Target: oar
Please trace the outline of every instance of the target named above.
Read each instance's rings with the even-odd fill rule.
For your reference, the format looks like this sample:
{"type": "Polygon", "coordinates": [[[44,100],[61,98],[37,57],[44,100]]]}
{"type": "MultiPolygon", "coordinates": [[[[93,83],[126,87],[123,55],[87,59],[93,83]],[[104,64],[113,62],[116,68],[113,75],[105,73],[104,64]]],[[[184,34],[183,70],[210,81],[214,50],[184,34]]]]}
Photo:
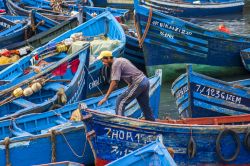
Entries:
{"type": "Polygon", "coordinates": [[[4,90],[0,92],[0,96],[1,96],[7,93],[11,92],[17,88],[29,83],[30,82],[42,76],[47,73],[49,73],[53,70],[58,67],[62,64],[77,56],[81,52],[86,49],[89,48],[89,43],[87,44],[85,44],[82,49],[81,49],[75,53],[67,56],[56,63],[53,64],[47,68],[42,71],[38,73],[34,76],[24,81],[19,83],[12,87],[4,90]]]}

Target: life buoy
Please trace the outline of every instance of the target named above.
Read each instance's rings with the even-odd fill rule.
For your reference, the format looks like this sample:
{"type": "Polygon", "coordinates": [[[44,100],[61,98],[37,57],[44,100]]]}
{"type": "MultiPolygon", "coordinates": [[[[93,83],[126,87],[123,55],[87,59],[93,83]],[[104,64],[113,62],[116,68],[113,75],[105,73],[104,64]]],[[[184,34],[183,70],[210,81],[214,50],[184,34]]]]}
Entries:
{"type": "Polygon", "coordinates": [[[111,79],[110,76],[111,72],[111,68],[106,66],[103,66],[101,69],[101,74],[103,83],[106,84],[110,84],[111,79]]]}
{"type": "Polygon", "coordinates": [[[191,135],[189,142],[188,143],[187,150],[188,158],[190,159],[194,158],[194,157],[196,153],[196,147],[197,149],[196,143],[193,137],[191,135]]]}
{"type": "Polygon", "coordinates": [[[221,131],[217,137],[216,142],[216,152],[220,160],[222,160],[224,162],[229,162],[234,161],[237,157],[240,151],[240,139],[236,132],[230,129],[225,129],[221,131]],[[221,152],[221,147],[220,142],[221,144],[221,140],[224,136],[228,135],[228,134],[232,136],[236,144],[236,149],[234,154],[229,158],[225,158],[221,152]]]}
{"type": "Polygon", "coordinates": [[[247,128],[247,129],[244,139],[244,145],[246,149],[250,151],[250,128],[247,128]]]}

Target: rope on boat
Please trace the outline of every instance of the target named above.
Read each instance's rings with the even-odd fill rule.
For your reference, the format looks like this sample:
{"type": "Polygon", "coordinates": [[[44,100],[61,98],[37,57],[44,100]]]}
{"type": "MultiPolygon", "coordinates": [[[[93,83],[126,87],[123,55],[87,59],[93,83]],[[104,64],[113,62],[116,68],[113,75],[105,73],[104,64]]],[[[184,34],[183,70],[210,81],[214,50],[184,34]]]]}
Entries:
{"type": "Polygon", "coordinates": [[[195,141],[193,137],[192,128],[192,124],[190,127],[191,131],[190,132],[190,137],[187,147],[187,154],[189,159],[191,159],[195,157],[197,146],[195,141]]]}
{"type": "Polygon", "coordinates": [[[57,131],[53,130],[51,132],[51,149],[52,147],[51,151],[52,149],[51,158],[51,162],[56,162],[56,132],[57,131]]]}
{"type": "Polygon", "coordinates": [[[143,44],[144,41],[148,33],[148,29],[149,30],[152,18],[153,11],[152,7],[150,7],[148,19],[146,27],[144,31],[143,36],[141,36],[139,29],[139,25],[137,21],[136,22],[136,17],[134,13],[134,23],[138,36],[139,47],[142,48],[143,44]]]}
{"type": "Polygon", "coordinates": [[[6,166],[11,166],[10,159],[10,150],[9,149],[10,139],[11,138],[7,137],[4,139],[5,151],[5,156],[6,166]]]}
{"type": "Polygon", "coordinates": [[[84,157],[87,144],[87,139],[85,139],[85,142],[83,152],[81,155],[78,155],[74,149],[72,147],[64,134],[60,131],[57,132],[62,135],[66,143],[70,149],[73,154],[77,157],[79,158],[83,158],[84,157]]]}

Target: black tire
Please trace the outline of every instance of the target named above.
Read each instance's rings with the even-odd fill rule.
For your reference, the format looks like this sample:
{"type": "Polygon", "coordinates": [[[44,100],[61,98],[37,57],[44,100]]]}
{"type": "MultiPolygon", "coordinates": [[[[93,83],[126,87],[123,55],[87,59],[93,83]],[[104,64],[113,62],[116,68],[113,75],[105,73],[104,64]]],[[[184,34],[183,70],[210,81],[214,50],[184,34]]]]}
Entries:
{"type": "Polygon", "coordinates": [[[244,138],[244,142],[242,143],[244,143],[244,147],[249,151],[250,151],[250,128],[247,128],[247,130],[244,138]]]}
{"type": "Polygon", "coordinates": [[[233,161],[238,157],[240,150],[240,139],[236,132],[230,129],[225,129],[221,131],[217,137],[216,142],[216,152],[220,160],[224,162],[229,162],[233,161]],[[231,156],[233,157],[228,158],[224,158],[223,154],[221,152],[221,147],[220,143],[222,138],[227,135],[228,135],[228,134],[232,136],[236,144],[236,148],[235,153],[231,156]]]}
{"type": "Polygon", "coordinates": [[[188,158],[190,159],[194,158],[194,157],[196,153],[196,147],[197,149],[196,143],[192,136],[191,135],[189,142],[188,143],[187,150],[188,158]]]}

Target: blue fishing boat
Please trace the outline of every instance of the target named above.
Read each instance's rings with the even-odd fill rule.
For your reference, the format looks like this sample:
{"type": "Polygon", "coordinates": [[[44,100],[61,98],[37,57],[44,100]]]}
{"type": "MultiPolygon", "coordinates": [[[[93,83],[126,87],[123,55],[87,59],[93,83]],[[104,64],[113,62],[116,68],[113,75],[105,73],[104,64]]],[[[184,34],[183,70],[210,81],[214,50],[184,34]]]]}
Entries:
{"type": "Polygon", "coordinates": [[[44,16],[56,21],[60,21],[59,22],[67,20],[70,18],[69,14],[62,14],[62,13],[50,10],[39,8],[34,7],[26,6],[21,2],[16,1],[12,0],[6,0],[6,4],[8,12],[13,15],[25,16],[29,16],[31,10],[35,10],[44,16]]]}
{"type": "MultiPolygon", "coordinates": [[[[18,50],[26,48],[29,48],[29,50],[22,53],[23,54],[19,56],[22,57],[29,54],[32,50],[42,46],[43,45],[47,43],[56,37],[69,30],[72,29],[78,25],[78,19],[75,17],[73,17],[68,20],[61,22],[63,23],[57,24],[49,29],[40,33],[34,35],[30,38],[26,40],[18,42],[14,42],[4,47],[6,49],[11,52],[12,51],[18,50]]],[[[9,61],[4,64],[0,63],[0,71],[15,62],[16,61],[11,61],[10,63],[9,61]]],[[[24,17],[22,16],[9,16],[11,17],[7,16],[8,19],[11,19],[13,17],[24,17]]],[[[2,17],[6,17],[5,15],[2,17]]],[[[1,59],[0,61],[1,63],[1,59]]]]}
{"type": "MultiPolygon", "coordinates": [[[[22,0],[21,3],[28,6],[37,8],[38,9],[43,9],[52,10],[52,6],[51,1],[43,0],[22,0]]],[[[73,10],[77,10],[78,12],[79,8],[78,10],[79,5],[80,7],[89,6],[93,6],[93,4],[92,0],[87,0],[86,2],[82,1],[81,2],[79,1],[80,2],[74,1],[68,1],[68,2],[66,1],[62,3],[62,8],[66,10],[68,11],[66,12],[69,12],[73,10]]]]}
{"type": "MultiPolygon", "coordinates": [[[[128,34],[126,34],[126,40],[125,49],[123,57],[130,60],[132,63],[136,65],[136,67],[143,71],[147,70],[145,68],[144,56],[143,53],[142,48],[139,47],[139,43],[137,38],[136,37],[131,35],[129,31],[128,34]]],[[[116,17],[123,17],[126,19],[128,19],[128,10],[122,9],[111,8],[109,7],[105,8],[97,7],[93,7],[85,6],[84,9],[83,8],[87,20],[92,18],[95,15],[97,15],[107,10],[108,11],[109,11],[116,17]]]]}
{"type": "MultiPolygon", "coordinates": [[[[123,30],[121,26],[116,20],[114,16],[108,11],[107,11],[103,13],[94,18],[79,26],[71,30],[66,32],[58,37],[52,40],[48,45],[51,43],[55,43],[59,42],[64,39],[70,37],[72,34],[77,33],[81,33],[82,31],[83,36],[98,37],[99,36],[109,38],[107,39],[118,41],[118,46],[114,48],[111,50],[114,57],[119,57],[123,55],[126,41],[126,38],[123,30]],[[92,25],[96,27],[92,29],[89,28],[91,23],[92,25]]],[[[92,61],[90,64],[89,71],[90,75],[88,81],[88,91],[92,93],[98,92],[99,90],[98,88],[102,87],[106,85],[106,81],[103,75],[100,74],[102,69],[103,65],[101,61],[96,59],[97,54],[93,56],[91,56],[92,61]]]]}
{"type": "Polygon", "coordinates": [[[26,46],[30,46],[34,49],[39,47],[47,43],[56,37],[65,32],[78,26],[78,19],[75,17],[73,17],[69,19],[60,23],[61,24],[56,24],[55,26],[50,28],[45,31],[35,35],[28,39],[27,40],[15,43],[13,43],[5,47],[7,49],[12,50],[20,48],[26,46]]]}
{"type": "Polygon", "coordinates": [[[143,50],[139,46],[138,38],[135,37],[130,35],[131,34],[126,34],[126,42],[124,56],[122,57],[129,59],[132,63],[136,65],[136,67],[140,69],[141,70],[146,72],[145,65],[143,50]]]}
{"type": "MultiPolygon", "coordinates": [[[[0,122],[0,130],[2,131],[0,134],[0,156],[2,160],[0,160],[0,165],[5,165],[10,164],[13,166],[19,166],[21,162],[24,165],[42,164],[50,162],[56,162],[68,160],[73,162],[77,162],[87,164],[93,164],[93,156],[85,135],[83,122],[74,122],[67,120],[70,119],[76,121],[77,119],[81,120],[81,114],[78,109],[80,103],[73,103],[60,108],[42,113],[24,115],[18,118],[6,120],[0,122]],[[36,154],[34,158],[30,161],[30,156],[36,154]]],[[[98,107],[98,103],[104,96],[90,98],[80,102],[85,104],[90,108],[97,109],[102,112],[114,113],[115,103],[118,96],[126,90],[126,87],[113,92],[106,103],[98,107]]],[[[155,116],[158,116],[159,101],[161,84],[161,76],[159,72],[158,74],[150,79],[150,103],[154,111],[155,116]]],[[[138,104],[135,99],[126,108],[125,115],[135,118],[139,118],[143,115],[138,104]]]]}
{"type": "Polygon", "coordinates": [[[207,117],[231,115],[248,114],[250,113],[250,96],[249,92],[250,88],[250,79],[240,80],[239,81],[227,82],[212,78],[192,71],[192,66],[188,65],[186,73],[181,75],[172,85],[172,94],[175,98],[179,113],[183,118],[190,117],[207,117]]]}
{"type": "Polygon", "coordinates": [[[20,17],[0,16],[1,27],[2,26],[6,26],[2,30],[0,34],[1,38],[0,39],[0,49],[14,43],[23,41],[29,38],[33,35],[41,32],[46,31],[57,24],[58,23],[45,17],[33,10],[31,13],[31,22],[27,21],[29,20],[24,18],[19,16],[20,17]],[[16,20],[21,20],[19,21],[16,20]]]}
{"type": "MultiPolygon", "coordinates": [[[[87,69],[89,62],[89,45],[84,45],[80,50],[71,54],[67,54],[64,52],[54,52],[52,55],[50,50],[48,54],[41,54],[41,51],[37,51],[35,55],[30,55],[22,59],[13,65],[6,68],[10,73],[10,75],[5,75],[6,79],[0,81],[5,82],[5,85],[1,86],[3,90],[0,91],[1,98],[0,103],[0,120],[18,116],[25,114],[37,112],[41,112],[75,102],[85,98],[87,86],[86,80],[88,76],[87,69]],[[38,57],[38,65],[28,66],[24,67],[36,58],[38,57]],[[19,77],[9,83],[8,82],[7,78],[15,77],[19,77]],[[25,69],[21,70],[22,65],[25,69]],[[18,70],[17,72],[14,68],[18,70]]],[[[42,50],[46,50],[47,47],[42,47],[42,50]]]]}
{"type": "Polygon", "coordinates": [[[95,149],[94,157],[96,166],[103,165],[122,157],[130,152],[156,140],[157,136],[163,137],[163,143],[165,147],[173,149],[174,153],[174,158],[173,158],[177,165],[223,165],[238,164],[240,165],[249,164],[250,160],[249,141],[249,129],[250,115],[244,115],[210,118],[195,118],[180,120],[161,120],[154,122],[129,118],[93,110],[89,109],[82,109],[83,113],[83,120],[87,129],[86,136],[93,150],[95,149]]]}
{"type": "Polygon", "coordinates": [[[133,10],[134,6],[133,5],[133,0],[93,0],[94,6],[103,7],[110,6],[108,7],[120,8],[124,8],[128,9],[133,10]]]}
{"type": "Polygon", "coordinates": [[[56,162],[45,164],[33,165],[36,166],[85,166],[83,164],[74,162],[67,161],[63,161],[61,162],[56,162]]]}
{"type": "Polygon", "coordinates": [[[216,71],[222,71],[223,68],[232,71],[242,69],[242,63],[240,57],[240,51],[247,48],[250,48],[250,36],[242,36],[234,34],[228,34],[223,32],[210,30],[206,29],[194,24],[172,16],[163,13],[155,9],[153,5],[151,9],[140,0],[134,0],[136,19],[136,23],[139,33],[139,42],[142,47],[143,44],[143,49],[147,71],[149,75],[154,68],[162,68],[164,75],[163,79],[165,80],[173,74],[184,70],[185,66],[182,64],[189,63],[197,64],[196,67],[204,71],[213,70],[215,75],[220,72],[215,73],[216,71]]]}
{"type": "MultiPolygon", "coordinates": [[[[36,73],[36,67],[34,67],[37,62],[36,58],[41,59],[44,59],[40,57],[49,57],[48,62],[55,62],[55,60],[63,64],[68,58],[72,57],[68,55],[76,56],[78,48],[85,44],[90,42],[94,37],[101,37],[106,36],[111,40],[115,40],[116,46],[109,51],[112,51],[114,57],[122,55],[124,50],[125,40],[125,36],[123,31],[119,24],[115,19],[108,11],[104,13],[99,15],[93,19],[69,31],[68,31],[54,39],[45,45],[34,50],[28,55],[1,71],[0,72],[0,79],[2,84],[0,87],[0,96],[6,95],[12,93],[17,87],[24,86],[28,84],[30,80],[37,79],[46,74],[47,71],[51,71],[58,67],[57,63],[51,65],[45,66],[44,71],[36,73]],[[76,53],[69,54],[65,52],[70,47],[65,47],[65,42],[71,40],[72,34],[76,41],[71,44],[72,52],[75,50],[76,53]],[[78,34],[79,39],[85,38],[85,41],[78,41],[75,34],[78,34]],[[27,73],[27,69],[31,69],[30,68],[35,69],[27,73]]],[[[84,68],[89,72],[88,81],[86,81],[86,85],[88,83],[86,90],[91,91],[97,90],[104,85],[102,75],[100,75],[100,71],[103,65],[102,62],[91,55],[92,57],[89,68],[85,64],[84,68]]],[[[12,110],[9,106],[6,110],[1,112],[3,117],[5,111],[12,110]]],[[[76,88],[79,93],[81,88],[76,88]]],[[[5,101],[5,97],[1,99],[5,101]]],[[[58,85],[57,88],[61,88],[58,85]]],[[[98,54],[94,56],[98,56],[98,54]]]]}
{"type": "Polygon", "coordinates": [[[130,166],[134,165],[141,166],[149,165],[168,166],[176,166],[176,164],[169,153],[166,147],[163,145],[162,140],[161,141],[159,137],[156,141],[152,142],[145,146],[134,151],[127,155],[108,164],[106,165],[109,166],[125,166],[130,165],[130,166]]]}
{"type": "Polygon", "coordinates": [[[150,0],[152,1],[144,0],[140,0],[141,5],[143,5],[147,7],[151,7],[156,10],[158,10],[163,13],[165,14],[172,15],[178,17],[198,17],[214,15],[225,14],[239,13],[243,11],[244,4],[244,0],[222,0],[224,1],[218,0],[213,1],[199,0],[178,0],[174,1],[168,0],[150,0]]]}
{"type": "Polygon", "coordinates": [[[242,62],[246,70],[250,71],[250,48],[246,49],[245,49],[241,51],[241,56],[242,62]]]}
{"type": "Polygon", "coordinates": [[[113,14],[114,17],[125,17],[123,18],[128,19],[129,15],[129,10],[125,9],[119,9],[107,7],[106,8],[96,7],[88,6],[84,6],[83,9],[83,11],[86,15],[86,20],[88,20],[92,18],[93,18],[94,15],[98,15],[106,11],[108,11],[113,14]]]}

